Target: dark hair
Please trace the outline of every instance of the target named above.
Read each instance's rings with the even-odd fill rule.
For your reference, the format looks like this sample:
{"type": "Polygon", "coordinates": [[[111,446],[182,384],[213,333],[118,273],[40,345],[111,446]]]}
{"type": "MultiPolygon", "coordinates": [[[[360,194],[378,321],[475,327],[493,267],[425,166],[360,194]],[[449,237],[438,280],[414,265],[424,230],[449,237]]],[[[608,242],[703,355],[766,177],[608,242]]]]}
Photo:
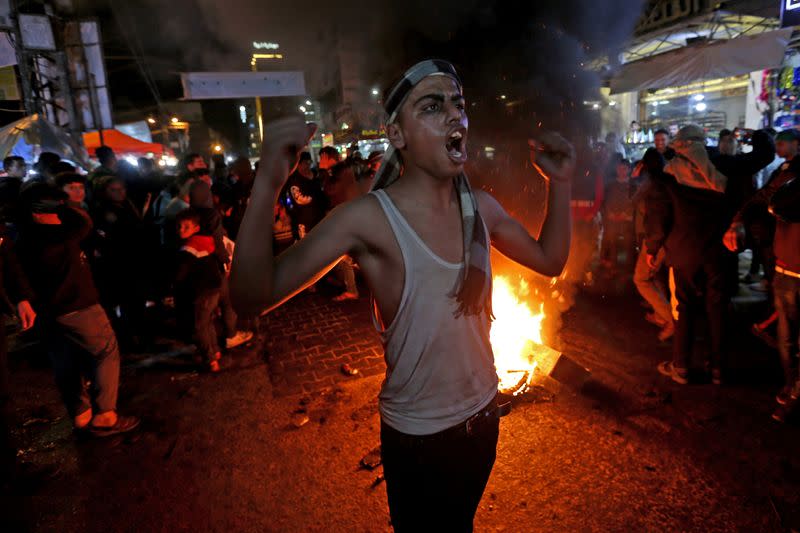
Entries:
{"type": "Polygon", "coordinates": [[[336,148],[332,146],[325,146],[320,149],[319,153],[320,157],[324,154],[332,158],[336,159],[340,158],[340,154],[336,148]]]}
{"type": "Polygon", "coordinates": [[[52,152],[42,152],[39,157],[35,166],[36,171],[41,174],[46,172],[50,174],[51,167],[60,161],[61,159],[59,155],[52,152]]]}
{"type": "Polygon", "coordinates": [[[220,181],[216,181],[211,187],[211,193],[213,197],[216,197],[217,201],[217,206],[224,211],[235,205],[235,197],[232,188],[228,185],[220,181]]]}
{"type": "Polygon", "coordinates": [[[26,223],[32,223],[32,213],[56,212],[60,205],[66,201],[68,197],[65,192],[50,184],[43,182],[32,182],[21,187],[18,203],[22,217],[21,222],[26,223]]]}
{"type": "Polygon", "coordinates": [[[624,158],[620,158],[620,159],[616,161],[616,165],[624,165],[629,168],[631,168],[632,164],[630,160],[624,158]]]}
{"type": "Polygon", "coordinates": [[[3,164],[3,168],[7,171],[16,163],[24,165],[25,161],[23,157],[17,156],[12,156],[4,157],[3,164]]]}
{"type": "Polygon", "coordinates": [[[352,159],[345,159],[347,160],[338,163],[334,165],[331,169],[331,177],[334,182],[338,180],[342,173],[354,167],[354,163],[352,159]]]}
{"type": "Polygon", "coordinates": [[[100,163],[104,164],[111,159],[115,157],[113,149],[107,146],[103,145],[95,149],[95,155],[100,163]]]}
{"type": "Polygon", "coordinates": [[[188,165],[193,162],[194,159],[203,157],[198,153],[192,152],[184,155],[180,163],[180,169],[184,171],[188,170],[188,165]]]}
{"type": "Polygon", "coordinates": [[[669,137],[670,135],[668,131],[668,130],[661,128],[655,131],[654,134],[655,135],[663,134],[668,136],[669,137]]]}
{"type": "Polygon", "coordinates": [[[300,154],[299,161],[301,163],[305,161],[307,161],[311,162],[312,158],[310,153],[306,151],[305,151],[300,154]]]}
{"type": "Polygon", "coordinates": [[[665,160],[662,154],[658,152],[655,148],[648,148],[643,155],[642,162],[646,170],[647,170],[651,177],[660,177],[665,164],[665,160]]]}
{"type": "Polygon", "coordinates": [[[726,137],[734,134],[731,130],[726,128],[727,129],[724,129],[720,130],[718,137],[720,140],[724,137],[726,137]]]}
{"type": "Polygon", "coordinates": [[[195,208],[190,207],[180,212],[176,215],[176,222],[178,223],[189,220],[193,222],[199,226],[201,222],[201,217],[199,212],[195,208]]]}
{"type": "Polygon", "coordinates": [[[190,204],[193,207],[203,208],[208,207],[213,207],[212,193],[209,185],[204,181],[196,180],[191,185],[189,190],[190,204]]]}
{"type": "Polygon", "coordinates": [[[54,179],[55,183],[57,187],[62,188],[69,184],[76,183],[80,183],[85,185],[87,179],[83,176],[74,172],[63,172],[56,175],[54,179]]]}
{"type": "Polygon", "coordinates": [[[105,175],[98,179],[95,183],[93,189],[94,193],[99,200],[105,197],[108,189],[111,184],[116,182],[121,183],[124,187],[126,182],[117,176],[113,175],[105,175]]]}
{"type": "Polygon", "coordinates": [[[55,176],[62,173],[76,173],[76,167],[66,161],[61,160],[50,167],[50,172],[55,176]]]}

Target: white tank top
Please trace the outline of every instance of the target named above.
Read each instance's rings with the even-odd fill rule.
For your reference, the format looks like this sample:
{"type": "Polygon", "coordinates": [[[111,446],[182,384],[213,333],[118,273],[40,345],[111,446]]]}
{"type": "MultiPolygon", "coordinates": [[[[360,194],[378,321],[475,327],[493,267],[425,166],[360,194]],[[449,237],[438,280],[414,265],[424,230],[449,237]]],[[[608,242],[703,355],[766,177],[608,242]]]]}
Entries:
{"type": "Polygon", "coordinates": [[[489,321],[485,311],[478,315],[456,317],[457,302],[449,294],[454,286],[462,265],[445,261],[431,251],[411,227],[383,189],[371,193],[378,199],[385,213],[401,251],[405,269],[405,278],[400,303],[392,323],[382,331],[378,317],[374,315],[376,327],[382,338],[387,371],[379,396],[379,409],[383,421],[400,432],[415,435],[433,434],[463,422],[486,406],[496,396],[498,383],[489,336],[489,321]]]}

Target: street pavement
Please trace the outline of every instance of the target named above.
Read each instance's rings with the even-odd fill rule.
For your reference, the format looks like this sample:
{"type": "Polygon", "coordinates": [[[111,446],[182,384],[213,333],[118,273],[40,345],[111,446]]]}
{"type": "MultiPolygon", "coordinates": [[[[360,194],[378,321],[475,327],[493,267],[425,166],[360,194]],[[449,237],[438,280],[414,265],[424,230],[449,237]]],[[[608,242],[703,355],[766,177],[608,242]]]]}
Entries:
{"type": "MultiPolygon", "coordinates": [[[[369,300],[336,304],[320,293],[302,295],[262,321],[260,339],[226,356],[220,375],[196,372],[187,353],[177,346],[156,355],[127,357],[122,371],[121,410],[144,417],[140,432],[103,441],[84,440],[74,437],[43,357],[33,348],[13,358],[15,433],[25,476],[3,499],[1,531],[390,531],[388,508],[380,468],[371,471],[360,467],[361,458],[379,444],[377,398],[382,370],[378,340],[369,320],[369,300]],[[344,363],[360,371],[354,376],[341,371],[344,363]]],[[[747,334],[748,315],[740,315],[733,329],[732,381],[721,388],[702,383],[681,387],[657,375],[656,364],[669,356],[669,344],[659,344],[635,296],[595,290],[579,293],[575,306],[559,319],[560,328],[547,341],[593,372],[591,381],[579,392],[563,386],[556,394],[536,394],[516,402],[513,412],[502,420],[497,462],[476,518],[476,531],[785,531],[800,528],[800,457],[797,453],[800,431],[796,418],[781,426],[770,419],[780,375],[776,355],[747,334]]]]}

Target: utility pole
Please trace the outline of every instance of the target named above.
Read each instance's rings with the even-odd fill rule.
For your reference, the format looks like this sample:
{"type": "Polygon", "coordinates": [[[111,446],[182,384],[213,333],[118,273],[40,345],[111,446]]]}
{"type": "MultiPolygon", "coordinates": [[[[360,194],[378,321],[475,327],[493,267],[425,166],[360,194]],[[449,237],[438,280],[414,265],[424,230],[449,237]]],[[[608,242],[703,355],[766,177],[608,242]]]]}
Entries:
{"type": "Polygon", "coordinates": [[[31,115],[40,112],[34,98],[31,82],[31,77],[32,71],[29,64],[29,55],[23,46],[19,20],[18,0],[12,0],[12,14],[15,48],[20,76],[20,80],[23,96],[23,100],[26,114],[31,115]]]}

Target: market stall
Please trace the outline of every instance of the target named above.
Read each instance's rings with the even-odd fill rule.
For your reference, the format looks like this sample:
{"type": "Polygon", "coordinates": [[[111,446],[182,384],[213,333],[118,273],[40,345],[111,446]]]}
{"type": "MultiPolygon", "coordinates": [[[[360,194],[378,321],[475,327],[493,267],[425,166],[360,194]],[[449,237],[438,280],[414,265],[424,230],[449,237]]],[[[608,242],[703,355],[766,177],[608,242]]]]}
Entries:
{"type": "Polygon", "coordinates": [[[30,163],[34,162],[42,152],[52,152],[88,171],[94,166],[90,161],[87,152],[74,137],[58,126],[48,121],[40,115],[36,114],[26,117],[7,125],[0,130],[0,157],[4,158],[11,155],[20,156],[30,163]]]}

